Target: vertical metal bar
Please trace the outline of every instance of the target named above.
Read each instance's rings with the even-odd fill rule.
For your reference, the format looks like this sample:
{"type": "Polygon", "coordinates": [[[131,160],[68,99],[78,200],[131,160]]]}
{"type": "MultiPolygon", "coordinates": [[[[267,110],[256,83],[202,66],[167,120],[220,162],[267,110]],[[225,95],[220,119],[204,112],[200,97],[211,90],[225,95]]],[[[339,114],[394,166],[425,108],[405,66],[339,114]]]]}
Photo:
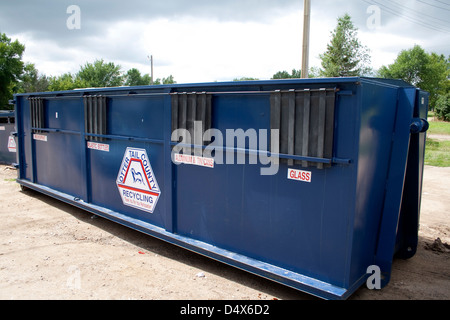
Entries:
{"type": "MultiPolygon", "coordinates": [[[[280,130],[281,118],[281,93],[282,92],[278,91],[271,95],[271,105],[270,122],[271,130],[280,130]]],[[[275,142],[278,146],[279,144],[279,136],[281,135],[278,135],[278,141],[274,141],[274,137],[271,136],[271,147],[275,142]]],[[[270,151],[273,152],[273,150],[270,151]]]]}
{"type": "MultiPolygon", "coordinates": [[[[295,145],[295,97],[296,95],[294,90],[292,90],[289,94],[289,100],[288,121],[288,154],[290,155],[294,155],[295,145]]],[[[288,161],[288,165],[292,166],[294,164],[294,160],[290,159],[288,161]]]]}
{"type": "MultiPolygon", "coordinates": [[[[32,129],[31,132],[30,138],[31,152],[31,179],[33,183],[37,183],[37,166],[36,147],[36,142],[33,137],[34,133],[37,133],[36,129],[32,129]]],[[[36,102],[35,98],[31,98],[32,114],[32,121],[33,123],[32,127],[35,128],[37,127],[37,111],[36,102]]]]}
{"type": "MultiPolygon", "coordinates": [[[[325,133],[326,107],[326,92],[325,90],[321,90],[319,96],[319,104],[318,135],[318,139],[317,143],[318,147],[317,156],[319,158],[323,158],[324,156],[325,133]]],[[[318,163],[317,166],[318,169],[323,169],[323,163],[318,163]]]]}
{"type": "MultiPolygon", "coordinates": [[[[305,90],[304,102],[304,106],[303,131],[302,152],[302,156],[308,156],[309,154],[309,138],[310,124],[311,94],[309,90],[305,90]]],[[[308,161],[302,161],[302,166],[304,167],[308,167],[308,161]]]]}
{"type": "MultiPolygon", "coordinates": [[[[98,96],[97,99],[97,134],[102,134],[102,96],[98,96]]],[[[100,140],[101,142],[102,138],[101,137],[97,137],[98,141],[100,140]]]]}
{"type": "MultiPolygon", "coordinates": [[[[95,96],[93,98],[93,107],[91,115],[92,132],[90,133],[97,134],[98,134],[98,125],[97,127],[98,121],[98,98],[99,97],[95,96]]],[[[93,139],[94,141],[98,141],[98,137],[93,137],[93,139]]]]}
{"type": "MultiPolygon", "coordinates": [[[[33,127],[36,128],[38,127],[38,109],[37,102],[36,98],[32,98],[33,106],[33,118],[34,122],[33,127]]],[[[37,129],[34,129],[33,132],[37,133],[37,129]]]]}
{"type": "MultiPolygon", "coordinates": [[[[196,106],[194,121],[194,144],[197,145],[203,145],[203,130],[204,124],[203,120],[205,112],[205,107],[202,98],[203,94],[195,94],[196,106]]],[[[193,151],[200,151],[201,154],[202,149],[196,149],[193,151]]]]}
{"type": "MultiPolygon", "coordinates": [[[[171,98],[171,126],[172,130],[171,131],[171,135],[177,128],[178,130],[178,114],[179,110],[178,103],[179,97],[177,93],[174,93],[171,98]]],[[[171,140],[171,141],[176,142],[178,141],[171,140]]]]}
{"type": "MultiPolygon", "coordinates": [[[[333,159],[333,154],[334,132],[334,125],[335,103],[335,91],[327,91],[326,106],[326,118],[325,138],[324,157],[329,159],[333,159]]],[[[327,165],[324,165],[324,167],[331,167],[331,163],[327,165]]]]}
{"type": "Polygon", "coordinates": [[[201,122],[201,129],[202,127],[201,133],[200,144],[204,145],[203,136],[203,135],[206,130],[206,96],[205,92],[202,92],[198,97],[199,102],[198,105],[197,120],[201,122]]]}
{"type": "MultiPolygon", "coordinates": [[[[36,112],[35,107],[34,98],[29,98],[30,108],[31,128],[35,128],[36,124],[36,112]]],[[[33,132],[36,130],[32,129],[32,133],[33,132]]]]}
{"type": "Polygon", "coordinates": [[[163,211],[164,226],[167,232],[176,233],[176,219],[177,215],[176,202],[176,177],[174,172],[176,172],[176,167],[171,160],[172,160],[172,149],[171,144],[173,131],[177,129],[178,125],[178,95],[176,94],[170,96],[163,97],[164,105],[163,111],[164,127],[164,162],[163,160],[164,170],[164,197],[161,198],[164,202],[163,211]]]}
{"type": "MultiPolygon", "coordinates": [[[[187,111],[188,103],[187,98],[187,93],[183,93],[181,96],[181,105],[179,117],[180,117],[179,128],[180,129],[185,129],[183,130],[181,137],[182,135],[183,143],[188,143],[187,138],[187,111]]],[[[183,148],[183,153],[185,154],[189,152],[191,148],[183,148]]]]}
{"type": "Polygon", "coordinates": [[[196,92],[194,92],[189,95],[189,101],[187,111],[187,121],[186,126],[187,124],[187,129],[189,132],[191,136],[191,143],[193,144],[195,140],[194,131],[194,124],[196,116],[197,101],[196,98],[196,92]]]}
{"type": "Polygon", "coordinates": [[[92,137],[89,134],[92,133],[92,96],[88,96],[87,99],[87,112],[85,115],[87,122],[86,132],[88,135],[87,136],[90,141],[92,137]]]}
{"type": "MultiPolygon", "coordinates": [[[[44,122],[44,102],[42,98],[38,98],[39,108],[39,128],[43,128],[45,127],[44,122]]],[[[41,130],[38,132],[43,133],[43,131],[41,130]]]]}
{"type": "Polygon", "coordinates": [[[89,97],[87,96],[83,96],[84,108],[84,133],[87,133],[88,131],[88,101],[89,97]]]}
{"type": "Polygon", "coordinates": [[[203,126],[205,126],[206,118],[206,107],[207,103],[206,98],[206,93],[204,92],[202,92],[199,97],[200,102],[199,105],[198,120],[201,121],[202,121],[203,126]]]}
{"type": "MultiPolygon", "coordinates": [[[[303,115],[304,109],[303,105],[304,103],[304,91],[303,91],[296,93],[295,120],[295,134],[294,141],[295,139],[294,148],[294,154],[298,156],[302,154],[302,146],[303,138],[302,140],[303,128],[303,121],[304,113],[303,115]]],[[[303,161],[297,160],[293,162],[297,165],[301,165],[303,161]]]]}
{"type": "MultiPolygon", "coordinates": [[[[102,100],[101,125],[101,133],[102,135],[106,135],[107,133],[107,117],[106,119],[107,113],[107,99],[104,95],[102,98],[102,100]]],[[[104,138],[100,139],[103,140],[104,140],[104,138]]]]}
{"type": "Polygon", "coordinates": [[[89,153],[87,147],[86,139],[87,117],[87,96],[83,96],[83,104],[82,115],[85,121],[81,122],[80,138],[79,142],[81,153],[81,169],[82,181],[84,182],[81,186],[81,196],[83,200],[87,203],[91,203],[91,176],[88,172],[88,168],[90,168],[90,158],[89,153]]]}
{"type": "MultiPolygon", "coordinates": [[[[212,95],[209,95],[205,93],[206,98],[206,102],[205,117],[204,131],[206,131],[212,128],[212,95]]],[[[212,135],[208,134],[204,136],[204,142],[211,142],[211,136],[212,135]]]]}
{"type": "Polygon", "coordinates": [[[179,128],[184,129],[186,129],[187,108],[187,93],[183,93],[180,98],[181,98],[180,104],[179,115],[179,128]]]}

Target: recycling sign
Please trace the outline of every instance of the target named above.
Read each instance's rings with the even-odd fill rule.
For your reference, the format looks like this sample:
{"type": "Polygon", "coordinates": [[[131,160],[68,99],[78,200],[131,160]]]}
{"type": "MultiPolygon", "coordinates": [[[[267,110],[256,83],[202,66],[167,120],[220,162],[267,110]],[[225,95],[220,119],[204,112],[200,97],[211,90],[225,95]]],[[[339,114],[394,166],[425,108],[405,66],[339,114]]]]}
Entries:
{"type": "Polygon", "coordinates": [[[161,194],[156,178],[153,172],[149,158],[145,149],[127,148],[125,152],[116,182],[123,204],[146,212],[153,213],[155,209],[158,200],[161,194]]]}

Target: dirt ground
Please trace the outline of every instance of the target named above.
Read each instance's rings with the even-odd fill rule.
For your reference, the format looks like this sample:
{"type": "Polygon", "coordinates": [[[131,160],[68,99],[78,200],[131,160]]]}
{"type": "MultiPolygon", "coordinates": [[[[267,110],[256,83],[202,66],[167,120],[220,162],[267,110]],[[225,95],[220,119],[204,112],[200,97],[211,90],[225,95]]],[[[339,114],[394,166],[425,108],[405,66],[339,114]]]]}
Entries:
{"type": "MultiPolygon", "coordinates": [[[[22,192],[15,181],[16,171],[0,165],[0,299],[5,300],[41,299],[48,300],[88,299],[93,300],[115,299],[126,300],[130,299],[181,300],[296,300],[315,299],[308,295],[228,266],[103,219],[33,191],[22,192]]],[[[408,261],[394,260],[391,282],[383,290],[369,290],[364,286],[349,299],[358,300],[450,300],[450,250],[446,243],[450,243],[450,168],[425,167],[420,232],[420,242],[417,255],[408,261]]]]}

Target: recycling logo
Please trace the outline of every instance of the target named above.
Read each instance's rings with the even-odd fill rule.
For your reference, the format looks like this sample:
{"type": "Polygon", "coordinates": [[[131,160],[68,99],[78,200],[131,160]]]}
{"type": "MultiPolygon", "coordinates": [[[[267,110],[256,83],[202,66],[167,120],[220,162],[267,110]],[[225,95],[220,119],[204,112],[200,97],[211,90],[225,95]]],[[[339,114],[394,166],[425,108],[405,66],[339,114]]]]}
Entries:
{"type": "Polygon", "coordinates": [[[127,148],[125,152],[116,182],[122,201],[124,205],[136,208],[150,213],[154,212],[156,205],[161,193],[150,163],[147,153],[145,149],[127,148]]]}

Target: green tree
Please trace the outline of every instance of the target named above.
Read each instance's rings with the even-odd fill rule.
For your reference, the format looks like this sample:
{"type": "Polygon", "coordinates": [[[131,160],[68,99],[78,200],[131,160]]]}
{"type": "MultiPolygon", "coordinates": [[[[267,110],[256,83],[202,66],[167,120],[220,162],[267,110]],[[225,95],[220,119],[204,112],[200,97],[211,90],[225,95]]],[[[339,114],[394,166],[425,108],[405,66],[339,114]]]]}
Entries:
{"type": "Polygon", "coordinates": [[[22,60],[22,56],[25,49],[25,46],[21,44],[18,40],[12,41],[3,32],[0,35],[0,108],[11,108],[8,106],[8,102],[12,97],[13,93],[17,90],[17,85],[23,72],[24,64],[22,60]]]}
{"type": "Polygon", "coordinates": [[[439,96],[448,92],[448,78],[450,74],[449,61],[445,56],[434,53],[428,54],[420,45],[415,45],[412,49],[406,50],[402,50],[393,64],[381,67],[378,73],[380,77],[387,78],[401,79],[430,93],[430,105],[433,109],[439,96]]]}
{"type": "Polygon", "coordinates": [[[24,72],[20,79],[21,79],[17,87],[17,93],[38,92],[43,92],[48,90],[49,84],[49,78],[45,75],[39,73],[34,64],[30,63],[27,63],[24,68],[24,72]]]}
{"type": "Polygon", "coordinates": [[[242,78],[237,78],[233,79],[234,82],[245,81],[255,81],[259,80],[258,78],[246,77],[240,77],[242,78]]]}
{"type": "Polygon", "coordinates": [[[146,74],[142,76],[139,70],[135,68],[133,68],[129,70],[125,76],[125,85],[128,86],[133,86],[150,85],[151,81],[151,78],[149,74],[146,74]]]}
{"type": "Polygon", "coordinates": [[[286,79],[301,78],[301,70],[299,70],[293,69],[290,75],[287,71],[280,71],[273,75],[272,79],[286,79]]]}
{"type": "Polygon", "coordinates": [[[437,116],[439,120],[448,121],[450,121],[450,92],[446,92],[448,93],[439,96],[436,102],[435,108],[436,110],[436,116],[437,116]]]}
{"type": "Polygon", "coordinates": [[[158,78],[155,80],[154,84],[157,85],[163,85],[176,84],[176,80],[175,82],[173,75],[169,75],[169,76],[165,78],[163,77],[162,79],[158,78]]]}
{"type": "Polygon", "coordinates": [[[116,65],[112,62],[106,63],[102,58],[101,60],[97,60],[93,63],[86,63],[80,70],[76,75],[76,77],[87,85],[87,87],[114,87],[123,85],[123,78],[120,65],[116,65]]]}
{"type": "Polygon", "coordinates": [[[90,87],[90,85],[83,80],[80,79],[70,73],[66,73],[57,77],[55,76],[49,78],[49,83],[48,90],[51,91],[60,91],[71,90],[79,88],[83,88],[90,87]]]}
{"type": "Polygon", "coordinates": [[[336,29],[331,34],[331,40],[327,47],[327,51],[319,56],[322,61],[322,69],[320,71],[320,75],[326,77],[336,77],[359,76],[366,75],[371,73],[369,49],[361,44],[357,36],[358,29],[354,25],[349,14],[345,14],[344,16],[338,18],[338,23],[336,29]]]}

